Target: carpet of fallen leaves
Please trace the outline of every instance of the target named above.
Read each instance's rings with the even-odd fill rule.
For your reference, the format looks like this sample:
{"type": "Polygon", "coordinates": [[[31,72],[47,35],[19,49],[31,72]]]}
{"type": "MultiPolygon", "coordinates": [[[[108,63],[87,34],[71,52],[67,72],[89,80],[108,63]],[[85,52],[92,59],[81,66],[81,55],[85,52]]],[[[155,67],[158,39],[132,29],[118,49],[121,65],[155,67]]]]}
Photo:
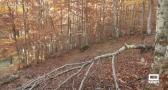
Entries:
{"type": "MultiPolygon", "coordinates": [[[[135,35],[133,36],[129,36],[121,38],[117,40],[113,40],[105,41],[102,43],[98,43],[93,45],[89,47],[89,49],[83,52],[82,53],[79,49],[75,49],[69,52],[63,54],[59,56],[52,57],[44,62],[36,65],[33,65],[27,68],[21,70],[20,73],[21,74],[20,78],[14,81],[9,83],[2,86],[0,86],[0,90],[14,90],[18,87],[30,80],[46,73],[52,70],[65,64],[83,61],[98,55],[104,54],[109,52],[113,52],[118,49],[124,45],[124,43],[133,44],[138,44],[142,43],[149,44],[154,44],[154,36],[146,36],[144,40],[143,41],[140,35],[135,35]]],[[[147,83],[148,75],[150,72],[151,63],[153,62],[154,58],[153,59],[154,52],[152,51],[147,51],[142,53],[140,50],[128,50],[119,55],[116,59],[116,66],[117,76],[119,81],[119,85],[121,89],[122,90],[163,90],[158,86],[154,86],[147,83]]],[[[112,76],[111,60],[110,59],[112,58],[105,58],[110,60],[108,60],[97,62],[92,68],[87,79],[84,84],[84,90],[114,90],[114,84],[112,76]]],[[[76,90],[79,85],[84,73],[85,69],[82,73],[71,80],[64,85],[60,90],[76,90]]],[[[63,75],[65,76],[61,76],[57,79],[52,80],[47,82],[46,81],[47,85],[43,85],[43,90],[53,90],[58,86],[56,85],[66,78],[64,77],[68,77],[70,75],[63,75]]],[[[42,89],[38,89],[36,90],[40,90],[42,89]]]]}

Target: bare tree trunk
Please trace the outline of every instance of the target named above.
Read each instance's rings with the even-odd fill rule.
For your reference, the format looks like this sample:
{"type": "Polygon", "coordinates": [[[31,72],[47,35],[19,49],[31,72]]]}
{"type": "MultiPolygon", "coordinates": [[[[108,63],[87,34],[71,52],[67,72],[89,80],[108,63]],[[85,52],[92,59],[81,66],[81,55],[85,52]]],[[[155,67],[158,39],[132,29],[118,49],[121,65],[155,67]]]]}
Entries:
{"type": "Polygon", "coordinates": [[[151,21],[153,20],[151,20],[152,16],[152,0],[150,0],[148,1],[149,5],[148,4],[149,10],[148,18],[147,21],[148,19],[147,24],[147,34],[150,35],[152,31],[151,21]]]}
{"type": "Polygon", "coordinates": [[[7,1],[8,11],[9,9],[9,16],[12,18],[10,19],[12,23],[12,28],[13,38],[15,41],[16,43],[17,41],[17,34],[15,22],[14,12],[10,6],[9,5],[9,1],[7,1]]]}
{"type": "Polygon", "coordinates": [[[158,4],[157,19],[156,35],[156,36],[155,40],[156,38],[155,44],[156,42],[155,49],[155,58],[154,63],[152,67],[152,73],[159,74],[160,74],[161,80],[162,83],[160,84],[163,89],[166,90],[168,85],[167,83],[168,83],[164,78],[167,77],[166,73],[168,73],[167,70],[168,72],[168,66],[167,68],[168,64],[168,0],[158,0],[158,4]]]}
{"type": "Polygon", "coordinates": [[[143,34],[144,28],[144,16],[145,8],[145,4],[144,0],[142,2],[142,29],[141,33],[143,34]]]}
{"type": "Polygon", "coordinates": [[[158,4],[157,19],[156,37],[155,53],[155,60],[153,70],[154,73],[161,73],[165,70],[162,70],[162,67],[166,60],[167,62],[168,60],[168,54],[167,56],[168,52],[168,20],[167,22],[168,18],[168,0],[157,0],[159,1],[158,4]]]}
{"type": "MultiPolygon", "coordinates": [[[[113,8],[114,22],[114,29],[115,37],[118,38],[119,37],[119,33],[118,22],[118,10],[117,12],[118,8],[117,10],[118,2],[120,1],[114,0],[113,1],[113,8]]],[[[113,35],[114,35],[114,34],[113,33],[113,35]]]]}

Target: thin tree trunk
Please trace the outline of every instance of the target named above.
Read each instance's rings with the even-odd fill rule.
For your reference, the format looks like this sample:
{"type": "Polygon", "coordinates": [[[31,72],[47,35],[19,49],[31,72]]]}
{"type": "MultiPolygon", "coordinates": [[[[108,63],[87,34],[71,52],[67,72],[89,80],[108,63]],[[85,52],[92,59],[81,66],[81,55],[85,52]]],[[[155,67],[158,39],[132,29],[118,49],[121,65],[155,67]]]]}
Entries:
{"type": "Polygon", "coordinates": [[[142,2],[142,29],[141,33],[143,34],[144,28],[144,16],[145,8],[145,4],[144,0],[142,2]]]}
{"type": "Polygon", "coordinates": [[[119,34],[118,23],[118,10],[117,12],[118,1],[117,0],[113,0],[113,11],[114,15],[113,13],[114,17],[114,32],[113,36],[115,33],[115,37],[118,38],[119,38],[119,34]]]}
{"type": "Polygon", "coordinates": [[[147,26],[147,34],[150,35],[152,31],[152,27],[151,23],[152,19],[151,21],[152,15],[152,0],[149,0],[148,4],[149,2],[149,7],[148,5],[149,9],[149,12],[148,17],[147,21],[148,19],[147,26]]]}

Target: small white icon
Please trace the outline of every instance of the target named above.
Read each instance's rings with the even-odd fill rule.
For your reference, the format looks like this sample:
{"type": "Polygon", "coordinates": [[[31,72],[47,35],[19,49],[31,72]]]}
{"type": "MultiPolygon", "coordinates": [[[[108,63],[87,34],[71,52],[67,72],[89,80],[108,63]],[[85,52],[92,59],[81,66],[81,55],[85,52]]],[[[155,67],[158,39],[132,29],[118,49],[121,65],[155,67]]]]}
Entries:
{"type": "Polygon", "coordinates": [[[149,74],[148,79],[148,83],[153,84],[159,84],[159,74],[149,74]]]}

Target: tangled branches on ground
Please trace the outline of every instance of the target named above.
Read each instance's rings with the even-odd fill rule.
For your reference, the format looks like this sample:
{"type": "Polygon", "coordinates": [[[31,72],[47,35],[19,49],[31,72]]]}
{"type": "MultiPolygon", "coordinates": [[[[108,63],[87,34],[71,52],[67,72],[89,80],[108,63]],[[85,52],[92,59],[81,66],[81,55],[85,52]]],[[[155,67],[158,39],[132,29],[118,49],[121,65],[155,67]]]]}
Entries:
{"type": "Polygon", "coordinates": [[[60,76],[65,74],[70,73],[70,75],[64,80],[60,83],[59,82],[56,88],[54,88],[54,90],[58,90],[69,81],[71,80],[81,73],[83,73],[81,72],[85,69],[87,70],[84,73],[84,75],[81,80],[78,90],[82,90],[84,83],[90,72],[92,67],[96,64],[94,63],[104,60],[106,60],[102,58],[106,58],[110,57],[112,61],[112,74],[114,81],[116,90],[120,90],[118,83],[118,80],[116,75],[115,64],[115,57],[121,53],[121,52],[131,49],[138,49],[142,50],[150,48],[153,48],[153,46],[147,45],[141,45],[143,44],[135,45],[131,45],[125,44],[124,46],[112,53],[109,53],[98,56],[95,57],[90,60],[88,60],[84,62],[77,63],[67,64],[58,68],[56,68],[53,70],[41,76],[39,76],[39,77],[29,81],[21,86],[21,87],[17,88],[20,90],[20,89],[23,90],[31,90],[37,87],[38,87],[42,86],[39,84],[45,84],[41,87],[44,87],[48,85],[43,83],[45,83],[45,82],[56,78],[60,76]]]}

